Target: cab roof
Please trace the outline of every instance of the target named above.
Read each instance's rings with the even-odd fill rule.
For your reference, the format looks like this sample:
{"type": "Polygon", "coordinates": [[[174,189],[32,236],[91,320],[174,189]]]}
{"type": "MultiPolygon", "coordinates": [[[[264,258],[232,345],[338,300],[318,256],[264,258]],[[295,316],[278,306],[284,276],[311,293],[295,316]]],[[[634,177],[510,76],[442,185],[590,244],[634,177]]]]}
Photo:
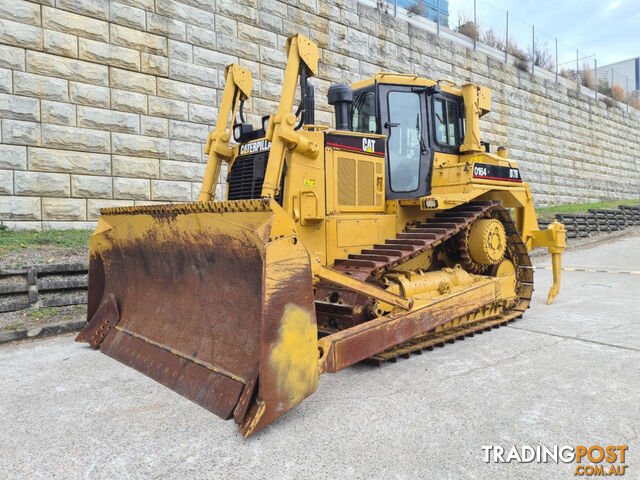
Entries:
{"type": "Polygon", "coordinates": [[[391,73],[387,72],[378,72],[375,76],[350,84],[351,88],[354,90],[370,86],[376,83],[417,86],[427,87],[439,85],[442,91],[455,95],[461,96],[463,91],[453,82],[446,79],[442,79],[435,81],[420,77],[414,74],[391,73]]]}

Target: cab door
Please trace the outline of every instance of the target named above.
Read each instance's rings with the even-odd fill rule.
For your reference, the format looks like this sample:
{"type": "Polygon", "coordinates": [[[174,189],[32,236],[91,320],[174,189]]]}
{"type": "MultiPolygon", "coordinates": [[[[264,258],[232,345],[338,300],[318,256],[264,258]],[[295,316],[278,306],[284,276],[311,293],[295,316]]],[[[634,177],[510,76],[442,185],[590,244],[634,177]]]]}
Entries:
{"type": "Polygon", "coordinates": [[[381,132],[387,136],[386,178],[387,176],[386,193],[387,199],[405,199],[421,197],[430,194],[431,154],[429,147],[427,122],[426,89],[391,85],[379,85],[381,132]]]}

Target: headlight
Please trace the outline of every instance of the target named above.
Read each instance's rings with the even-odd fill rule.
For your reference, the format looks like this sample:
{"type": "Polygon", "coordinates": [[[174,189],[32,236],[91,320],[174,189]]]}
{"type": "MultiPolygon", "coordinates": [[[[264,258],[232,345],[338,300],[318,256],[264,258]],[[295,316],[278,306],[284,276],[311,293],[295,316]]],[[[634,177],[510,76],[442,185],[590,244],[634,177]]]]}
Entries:
{"type": "Polygon", "coordinates": [[[242,134],[242,124],[235,124],[233,128],[233,137],[236,142],[240,142],[240,141],[242,134]]]}
{"type": "Polygon", "coordinates": [[[437,209],[438,207],[438,201],[436,198],[428,197],[429,198],[425,198],[423,203],[424,209],[437,209]]]}
{"type": "Polygon", "coordinates": [[[262,117],[262,127],[265,133],[267,132],[270,119],[271,116],[269,115],[262,117]]]}

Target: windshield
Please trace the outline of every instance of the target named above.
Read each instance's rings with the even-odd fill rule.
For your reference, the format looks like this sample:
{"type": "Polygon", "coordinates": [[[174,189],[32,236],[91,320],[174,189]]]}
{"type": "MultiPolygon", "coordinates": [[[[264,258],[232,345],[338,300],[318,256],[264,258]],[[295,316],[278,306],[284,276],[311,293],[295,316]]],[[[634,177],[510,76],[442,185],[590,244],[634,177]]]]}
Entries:
{"type": "Polygon", "coordinates": [[[354,132],[365,133],[377,133],[376,110],[376,97],[374,92],[369,92],[359,96],[353,106],[352,125],[352,129],[354,132]]]}

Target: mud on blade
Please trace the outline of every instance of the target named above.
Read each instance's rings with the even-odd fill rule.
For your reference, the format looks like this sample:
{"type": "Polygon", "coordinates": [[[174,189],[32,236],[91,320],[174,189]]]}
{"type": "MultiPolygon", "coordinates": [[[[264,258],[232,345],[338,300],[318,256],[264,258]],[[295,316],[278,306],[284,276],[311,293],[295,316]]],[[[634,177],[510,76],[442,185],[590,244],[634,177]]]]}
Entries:
{"type": "Polygon", "coordinates": [[[223,418],[234,417],[246,437],[269,423],[313,392],[317,386],[317,334],[313,298],[312,277],[308,253],[293,234],[293,223],[277,204],[265,200],[105,209],[90,243],[88,323],[77,339],[132,367],[223,418]]]}

